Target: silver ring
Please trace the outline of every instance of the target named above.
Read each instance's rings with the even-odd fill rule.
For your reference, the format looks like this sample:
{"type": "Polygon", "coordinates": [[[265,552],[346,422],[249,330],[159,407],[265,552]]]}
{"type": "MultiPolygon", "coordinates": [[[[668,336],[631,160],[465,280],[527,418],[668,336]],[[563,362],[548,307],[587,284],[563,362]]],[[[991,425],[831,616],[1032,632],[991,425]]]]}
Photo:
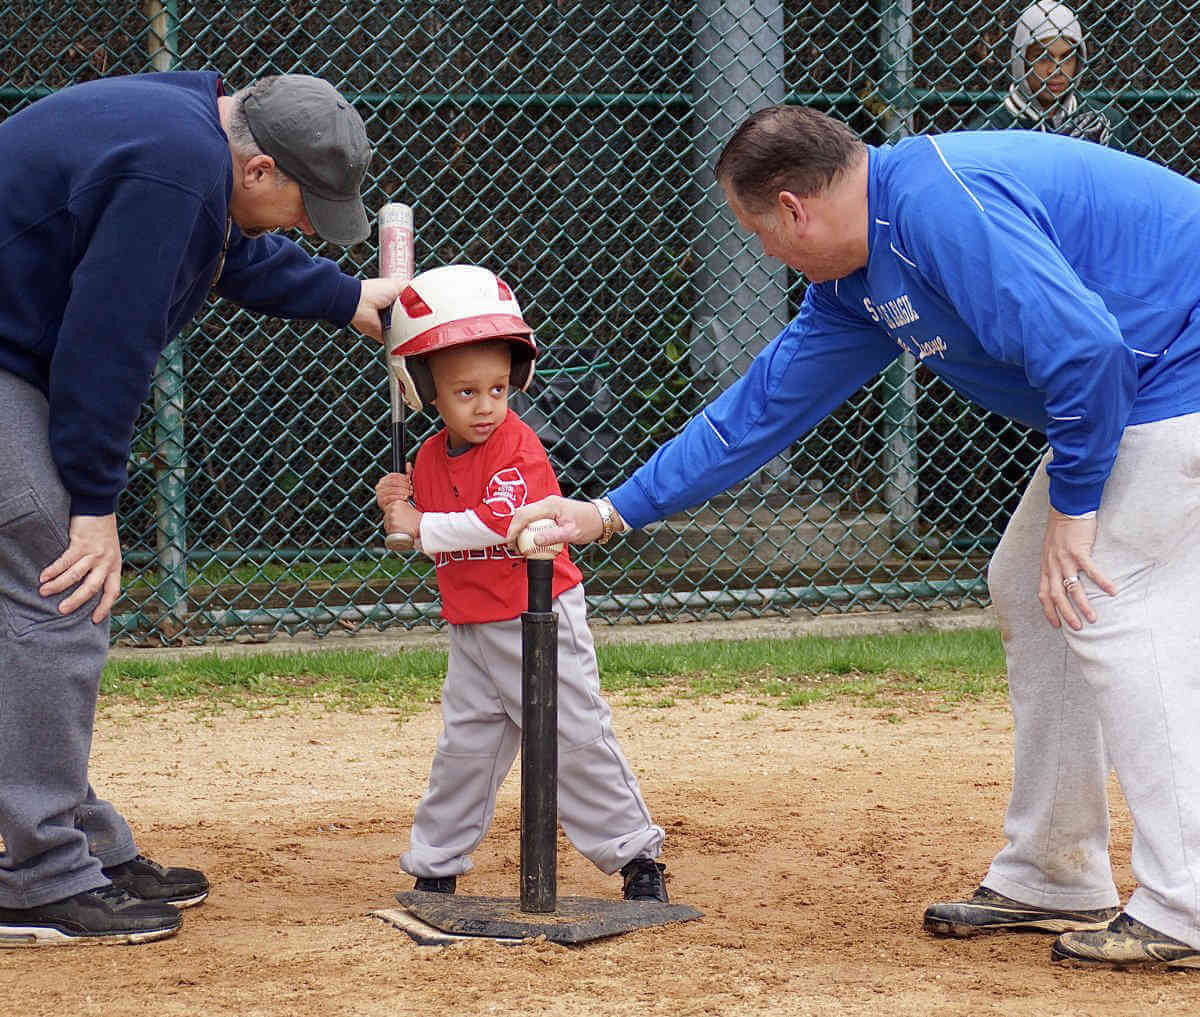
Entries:
{"type": "Polygon", "coordinates": [[[1079,584],[1079,580],[1077,576],[1067,576],[1062,581],[1067,592],[1071,591],[1079,584]]]}

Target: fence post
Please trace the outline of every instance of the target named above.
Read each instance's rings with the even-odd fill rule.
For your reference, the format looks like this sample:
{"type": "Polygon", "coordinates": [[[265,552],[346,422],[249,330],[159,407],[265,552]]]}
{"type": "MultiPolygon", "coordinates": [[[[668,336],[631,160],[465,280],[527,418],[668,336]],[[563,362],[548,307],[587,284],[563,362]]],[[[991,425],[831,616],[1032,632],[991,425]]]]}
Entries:
{"type": "MultiPolygon", "coordinates": [[[[893,525],[893,541],[910,549],[920,541],[917,533],[919,468],[915,428],[917,389],[915,375],[916,361],[905,353],[885,371],[883,379],[885,442],[884,463],[887,479],[884,492],[884,503],[893,525]]],[[[886,104],[883,125],[887,142],[894,142],[914,133],[911,89],[913,84],[912,29],[912,0],[882,0],[880,30],[884,72],[881,84],[881,96],[886,104]]]]}
{"type": "MultiPolygon", "coordinates": [[[[157,595],[162,607],[168,633],[182,622],[188,610],[187,596],[188,586],[186,563],[186,509],[184,423],[184,372],[182,343],[177,338],[168,344],[156,366],[152,389],[154,408],[155,531],[160,574],[157,595]]],[[[151,64],[156,71],[168,71],[174,68],[178,56],[177,39],[178,20],[175,0],[145,0],[143,8],[148,19],[147,48],[151,64]]]]}
{"type": "MultiPolygon", "coordinates": [[[[694,278],[697,296],[691,340],[691,355],[703,380],[697,382],[704,398],[712,398],[741,375],[754,355],[788,323],[787,267],[769,262],[759,251],[750,248],[711,173],[713,162],[735,128],[756,108],[783,102],[787,91],[784,73],[784,14],[781,0],[700,0],[693,14],[694,169],[698,196],[694,215],[696,268],[694,278]]],[[[780,456],[763,468],[770,479],[778,479],[788,470],[786,460],[780,456]]]]}

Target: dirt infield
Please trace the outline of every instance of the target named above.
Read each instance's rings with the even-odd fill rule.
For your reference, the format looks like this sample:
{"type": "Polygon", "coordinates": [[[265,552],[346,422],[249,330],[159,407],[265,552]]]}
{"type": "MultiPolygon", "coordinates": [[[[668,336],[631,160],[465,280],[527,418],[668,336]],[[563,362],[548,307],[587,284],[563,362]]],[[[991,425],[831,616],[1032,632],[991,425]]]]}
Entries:
{"type": "MultiPolygon", "coordinates": [[[[161,860],[204,866],[215,884],[209,902],[187,912],[182,934],[147,946],[6,951],[0,957],[0,990],[7,1012],[22,1015],[237,1015],[241,1017],[296,1015],[679,1015],[1019,1015],[1023,1017],[1196,1014],[1200,976],[1072,970],[1049,964],[1049,938],[1009,936],[954,943],[929,939],[919,930],[922,907],[939,895],[971,889],[995,850],[1009,776],[1010,729],[1006,709],[999,703],[947,707],[922,702],[883,711],[833,704],[788,713],[748,702],[685,702],[663,709],[624,706],[616,701],[616,726],[659,822],[667,829],[672,896],[705,912],[703,920],[569,948],[543,943],[510,948],[485,942],[449,948],[422,948],[368,914],[410,883],[396,867],[439,725],[435,708],[402,723],[386,712],[328,713],[316,706],[266,715],[110,708],[101,713],[93,780],[138,826],[142,849],[161,860]]],[[[461,889],[490,896],[516,895],[518,806],[516,773],[504,787],[496,822],[461,889]]],[[[596,871],[563,842],[560,851],[559,892],[564,895],[615,896],[618,881],[596,871]]],[[[1129,890],[1129,817],[1119,801],[1114,806],[1114,856],[1122,889],[1129,890]]]]}

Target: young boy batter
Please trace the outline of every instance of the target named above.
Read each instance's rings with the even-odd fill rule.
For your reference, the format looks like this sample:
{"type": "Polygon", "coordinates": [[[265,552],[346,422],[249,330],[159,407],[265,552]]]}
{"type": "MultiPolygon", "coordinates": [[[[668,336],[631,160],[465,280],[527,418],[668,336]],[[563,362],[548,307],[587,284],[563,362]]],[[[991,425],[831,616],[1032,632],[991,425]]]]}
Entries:
{"type": "MultiPolygon", "coordinates": [[[[414,277],[393,311],[393,328],[405,360],[405,395],[410,407],[434,405],[446,427],[422,444],[410,474],[387,474],[375,488],[388,533],[407,532],[435,562],[443,616],[450,624],[450,651],[442,695],[443,726],[426,791],[415,812],[410,848],[401,858],[401,868],[415,876],[417,890],[452,893],[492,821],[498,789],[516,757],[521,740],[521,614],[528,604],[525,561],[504,543],[514,510],[560,489],[546,453],[536,434],[507,407],[511,388],[526,388],[532,376],[536,345],[510,289],[487,269],[456,264],[414,277]]],[[[662,865],[656,861],[665,834],[652,820],[611,726],[611,712],[601,694],[580,572],[565,548],[554,561],[553,602],[558,617],[559,814],[563,830],[577,849],[606,873],[622,872],[625,899],[668,902],[662,865]]]]}

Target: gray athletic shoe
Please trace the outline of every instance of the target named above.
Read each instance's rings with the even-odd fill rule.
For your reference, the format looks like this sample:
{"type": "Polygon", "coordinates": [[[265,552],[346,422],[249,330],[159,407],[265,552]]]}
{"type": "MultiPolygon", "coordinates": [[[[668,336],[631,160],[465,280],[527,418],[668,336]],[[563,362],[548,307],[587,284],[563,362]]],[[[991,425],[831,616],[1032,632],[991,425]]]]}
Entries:
{"type": "Polygon", "coordinates": [[[420,876],[415,879],[414,890],[431,893],[452,894],[456,893],[456,876],[432,877],[420,876]]]}
{"type": "Polygon", "coordinates": [[[1056,910],[1023,904],[981,885],[970,899],[934,903],[925,910],[923,925],[925,931],[935,936],[963,938],[985,933],[1003,931],[1059,933],[1080,930],[1096,930],[1105,928],[1120,912],[1117,907],[1092,910],[1056,910]]]}
{"type": "Polygon", "coordinates": [[[623,898],[628,901],[656,902],[665,904],[670,902],[665,877],[666,865],[645,856],[637,856],[619,869],[620,873],[623,878],[623,898]]]}
{"type": "Polygon", "coordinates": [[[1051,953],[1052,960],[1104,965],[1120,968],[1133,967],[1158,967],[1200,969],[1200,950],[1157,932],[1139,921],[1122,912],[1104,928],[1096,931],[1078,931],[1061,934],[1053,945],[1051,953]]]}
{"type": "Polygon", "coordinates": [[[117,887],[135,897],[151,902],[171,904],[178,908],[185,908],[202,903],[209,894],[209,882],[202,872],[191,868],[165,866],[140,854],[129,861],[101,869],[102,873],[117,887]]]}
{"type": "Polygon", "coordinates": [[[171,936],[179,930],[182,920],[178,909],[171,905],[138,899],[110,884],[96,889],[78,893],[68,898],[31,908],[0,908],[0,947],[52,946],[56,945],[142,943],[171,936]]]}

